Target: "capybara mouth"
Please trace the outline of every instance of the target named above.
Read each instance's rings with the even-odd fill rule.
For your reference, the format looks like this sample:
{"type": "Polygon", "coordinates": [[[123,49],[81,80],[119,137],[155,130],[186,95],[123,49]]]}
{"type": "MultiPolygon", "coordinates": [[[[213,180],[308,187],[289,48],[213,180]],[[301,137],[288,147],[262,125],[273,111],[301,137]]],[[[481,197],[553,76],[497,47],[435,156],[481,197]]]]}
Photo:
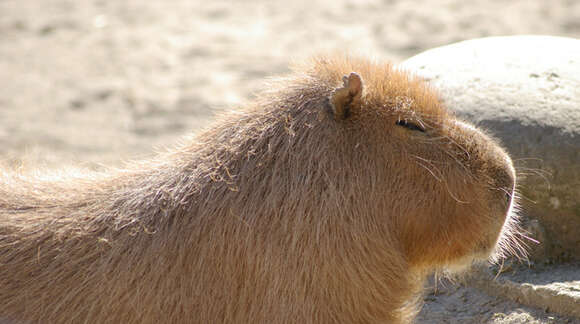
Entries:
{"type": "Polygon", "coordinates": [[[499,213],[500,217],[503,221],[499,230],[491,232],[488,239],[477,246],[471,257],[473,261],[488,261],[492,263],[496,263],[506,258],[510,257],[525,258],[526,252],[518,238],[521,233],[519,223],[518,210],[519,210],[515,186],[511,191],[505,190],[505,194],[507,206],[503,213],[499,213]]]}
{"type": "Polygon", "coordinates": [[[525,257],[525,251],[521,243],[518,238],[522,231],[519,227],[518,212],[518,204],[516,186],[516,173],[510,158],[504,153],[505,164],[493,172],[497,176],[496,181],[498,197],[498,203],[496,207],[499,213],[504,219],[499,232],[490,247],[487,259],[494,263],[510,256],[521,257],[525,257]]]}
{"type": "Polygon", "coordinates": [[[518,207],[516,199],[511,198],[507,209],[500,218],[504,220],[499,230],[490,231],[488,236],[475,246],[473,252],[463,257],[456,260],[445,266],[446,272],[451,273],[461,273],[470,268],[472,264],[486,262],[497,263],[506,258],[513,256],[520,258],[525,258],[525,250],[518,238],[521,231],[518,224],[519,224],[517,211],[518,207]]]}
{"type": "Polygon", "coordinates": [[[527,255],[524,244],[520,239],[522,235],[522,230],[519,225],[519,206],[517,198],[517,193],[514,188],[511,193],[510,196],[509,206],[505,215],[505,219],[499,234],[493,244],[490,252],[488,255],[488,260],[493,263],[496,263],[503,259],[513,256],[519,259],[525,259],[527,255]]]}

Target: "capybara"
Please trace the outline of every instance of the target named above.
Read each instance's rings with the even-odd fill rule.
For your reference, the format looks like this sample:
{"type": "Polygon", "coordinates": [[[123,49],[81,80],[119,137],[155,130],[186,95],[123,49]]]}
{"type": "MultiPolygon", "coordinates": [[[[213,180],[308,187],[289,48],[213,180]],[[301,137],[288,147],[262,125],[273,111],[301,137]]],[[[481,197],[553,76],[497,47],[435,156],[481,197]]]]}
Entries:
{"type": "Polygon", "coordinates": [[[502,252],[501,246],[509,246],[515,176],[510,158],[488,135],[454,117],[444,106],[433,89],[420,80],[390,65],[352,57],[314,57],[289,76],[272,82],[272,86],[244,108],[225,115],[207,130],[149,161],[130,163],[124,168],[97,173],[42,175],[5,170],[0,179],[0,317],[26,323],[396,323],[412,321],[426,274],[435,270],[457,268],[502,252]]]}

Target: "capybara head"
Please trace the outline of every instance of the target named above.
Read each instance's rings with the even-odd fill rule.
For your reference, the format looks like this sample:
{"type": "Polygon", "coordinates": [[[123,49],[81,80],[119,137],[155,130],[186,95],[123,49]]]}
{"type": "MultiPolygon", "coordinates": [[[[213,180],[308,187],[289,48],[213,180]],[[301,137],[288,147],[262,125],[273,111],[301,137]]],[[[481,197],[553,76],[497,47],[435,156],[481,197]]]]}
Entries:
{"type": "MultiPolygon", "coordinates": [[[[387,64],[380,64],[358,59],[319,58],[278,91],[272,93],[265,111],[278,114],[279,122],[273,125],[277,129],[267,143],[279,145],[274,151],[287,159],[272,165],[272,170],[288,170],[287,176],[301,182],[302,188],[295,188],[301,196],[307,193],[310,197],[295,197],[303,204],[309,204],[313,196],[326,197],[312,209],[320,208],[315,214],[322,218],[331,218],[358,233],[376,232],[376,240],[388,238],[412,268],[454,267],[501,253],[496,247],[501,234],[508,235],[515,180],[515,173],[510,158],[494,140],[476,128],[456,118],[440,101],[435,91],[422,81],[387,64]]],[[[286,178],[280,184],[293,182],[286,178]]]]}
{"type": "MultiPolygon", "coordinates": [[[[511,160],[495,141],[481,131],[455,118],[440,101],[435,91],[422,81],[390,65],[349,58],[318,58],[298,70],[296,74],[277,83],[244,112],[230,117],[201,138],[204,145],[210,147],[217,141],[225,148],[207,155],[210,159],[222,161],[223,166],[214,171],[218,178],[230,183],[237,199],[235,203],[223,202],[245,225],[269,238],[261,242],[283,255],[285,267],[294,262],[303,266],[289,268],[300,273],[307,270],[309,274],[294,280],[314,280],[313,294],[324,300],[340,322],[366,322],[360,318],[389,318],[393,321],[404,315],[388,312],[409,301],[412,281],[434,269],[456,269],[499,253],[497,246],[501,236],[509,238],[515,178],[511,160]]],[[[278,257],[270,255],[269,262],[278,257]]]]}
{"type": "Polygon", "coordinates": [[[35,322],[160,323],[396,323],[412,317],[414,303],[426,272],[463,265],[491,256],[502,236],[509,237],[515,176],[509,156],[490,137],[453,116],[424,82],[390,66],[359,59],[317,57],[289,77],[272,83],[272,87],[246,108],[223,117],[207,131],[151,161],[139,163],[103,175],[51,180],[2,173],[0,180],[0,255],[0,315],[35,322]]]}

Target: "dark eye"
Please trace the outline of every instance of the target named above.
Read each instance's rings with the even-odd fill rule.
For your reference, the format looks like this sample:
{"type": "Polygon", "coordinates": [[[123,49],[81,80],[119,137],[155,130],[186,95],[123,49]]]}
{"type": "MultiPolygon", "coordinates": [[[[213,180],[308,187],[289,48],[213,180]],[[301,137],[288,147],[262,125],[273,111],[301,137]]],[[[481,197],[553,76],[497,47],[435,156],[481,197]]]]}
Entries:
{"type": "Polygon", "coordinates": [[[398,125],[414,131],[426,132],[423,126],[417,123],[412,122],[405,120],[398,120],[396,123],[396,125],[398,125]]]}

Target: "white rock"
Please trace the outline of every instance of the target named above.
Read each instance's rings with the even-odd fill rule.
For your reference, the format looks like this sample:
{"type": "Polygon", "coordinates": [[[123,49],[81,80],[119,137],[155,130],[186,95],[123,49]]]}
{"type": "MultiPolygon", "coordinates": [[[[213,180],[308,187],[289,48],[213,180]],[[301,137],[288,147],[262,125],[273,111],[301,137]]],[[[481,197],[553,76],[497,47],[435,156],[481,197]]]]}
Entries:
{"type": "Polygon", "coordinates": [[[520,177],[520,191],[525,197],[523,201],[525,214],[540,219],[547,232],[549,242],[543,242],[549,257],[580,259],[580,40],[571,38],[544,36],[511,36],[477,39],[458,43],[429,50],[404,61],[400,66],[427,79],[441,94],[448,107],[461,117],[485,129],[500,139],[513,158],[520,177]],[[558,202],[557,206],[553,203],[555,198],[558,202]]]}

